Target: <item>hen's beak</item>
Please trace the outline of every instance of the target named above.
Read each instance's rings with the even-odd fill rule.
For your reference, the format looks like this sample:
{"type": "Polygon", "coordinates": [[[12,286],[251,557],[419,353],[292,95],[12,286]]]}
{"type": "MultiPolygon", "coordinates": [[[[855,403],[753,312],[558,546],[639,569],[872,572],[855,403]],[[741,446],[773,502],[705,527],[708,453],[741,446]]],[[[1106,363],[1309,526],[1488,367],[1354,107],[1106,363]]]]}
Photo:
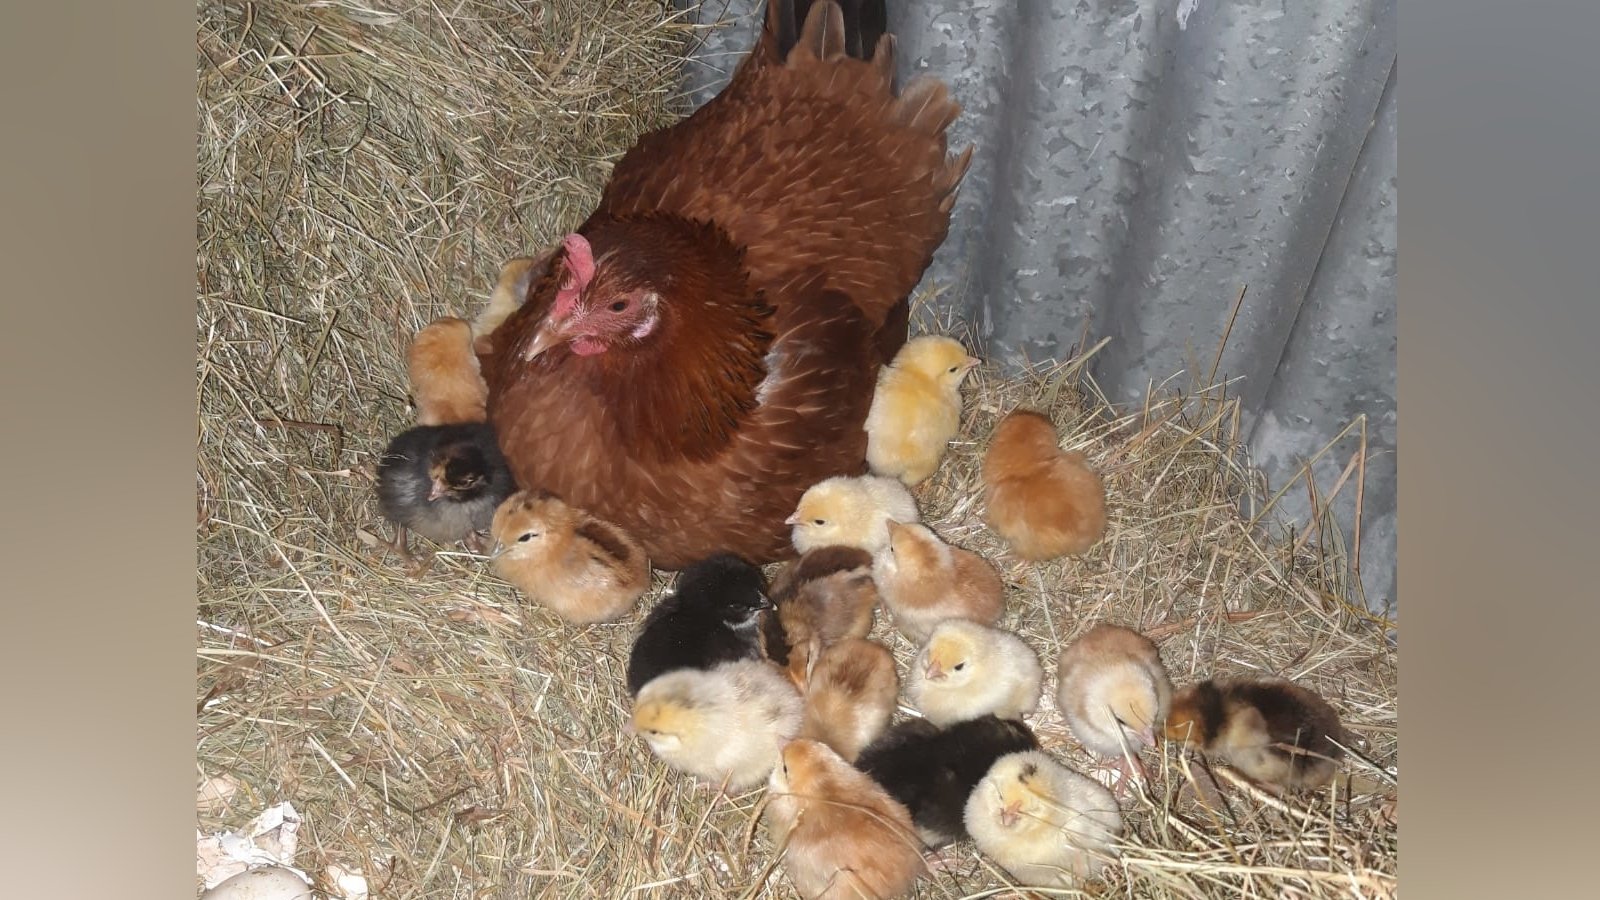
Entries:
{"type": "Polygon", "coordinates": [[[535,332],[531,341],[522,354],[523,361],[531,361],[550,348],[566,341],[568,337],[562,324],[546,319],[535,332]]]}

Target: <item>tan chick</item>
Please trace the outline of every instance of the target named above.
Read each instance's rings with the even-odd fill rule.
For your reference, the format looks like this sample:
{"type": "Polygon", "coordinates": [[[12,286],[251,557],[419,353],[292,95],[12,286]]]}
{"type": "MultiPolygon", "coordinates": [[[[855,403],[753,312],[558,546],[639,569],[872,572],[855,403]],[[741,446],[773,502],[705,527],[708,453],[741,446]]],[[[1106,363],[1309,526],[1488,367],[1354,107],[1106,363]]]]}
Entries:
{"type": "Polygon", "coordinates": [[[675,769],[731,792],[743,791],[762,782],[777,764],[781,747],[799,732],[803,702],[793,686],[770,662],[743,659],[707,669],[677,669],[646,682],[635,699],[631,727],[659,758],[675,769]]]}
{"type": "Polygon", "coordinates": [[[1038,708],[1043,675],[1036,653],[1015,634],[961,619],[950,619],[938,624],[912,664],[906,688],[910,700],[929,721],[941,727],[991,714],[1003,719],[1018,719],[1038,708]]]}
{"type": "Polygon", "coordinates": [[[489,301],[472,323],[473,344],[477,353],[488,354],[493,350],[488,337],[523,304],[533,283],[546,274],[550,262],[558,248],[553,247],[534,257],[514,257],[503,264],[489,301]]]}
{"type": "Polygon", "coordinates": [[[507,498],[495,512],[490,530],[499,548],[491,560],[494,571],[535,602],[552,610],[567,622],[580,625],[615,621],[627,615],[650,584],[650,565],[639,543],[619,526],[598,519],[552,496],[521,490],[507,498]]]}
{"type": "Polygon", "coordinates": [[[907,485],[916,485],[936,471],[950,441],[958,433],[962,403],[960,388],[969,371],[979,363],[957,339],[931,334],[907,340],[890,364],[879,371],[877,386],[864,426],[868,436],[866,458],[873,473],[897,478],[907,485]]]}
{"type": "Polygon", "coordinates": [[[803,494],[795,512],[785,522],[793,527],[792,544],[802,554],[819,547],[831,545],[852,546],[874,554],[888,543],[887,521],[915,522],[921,519],[915,500],[907,488],[896,479],[880,476],[838,476],[816,483],[803,494]]]}
{"type": "Polygon", "coordinates": [[[888,524],[889,542],[874,558],[873,576],[885,605],[892,613],[895,627],[912,642],[923,642],[939,622],[956,617],[990,626],[999,620],[1005,609],[1005,584],[995,567],[976,553],[945,543],[932,529],[923,524],[892,521],[888,524]]]}
{"type": "Polygon", "coordinates": [[[487,387],[481,375],[478,358],[474,352],[471,326],[463,319],[448,317],[437,319],[416,333],[408,352],[408,370],[412,396],[417,408],[417,425],[431,425],[482,423],[486,420],[487,387]]]}
{"type": "Polygon", "coordinates": [[[816,654],[805,682],[803,719],[799,736],[826,744],[847,762],[854,763],[862,749],[884,732],[896,708],[900,686],[893,656],[887,648],[874,641],[851,637],[836,642],[816,654]]]}
{"type": "Polygon", "coordinates": [[[872,556],[859,548],[832,545],[815,548],[781,568],[774,578],[769,591],[776,612],[765,620],[764,643],[766,655],[779,665],[787,667],[798,687],[804,685],[813,643],[823,648],[847,637],[866,638],[874,623],[874,614],[880,598],[872,573],[872,556]]]}
{"type": "Polygon", "coordinates": [[[1109,790],[1097,782],[1066,767],[1041,750],[1017,752],[998,758],[968,799],[964,822],[978,848],[1025,886],[1077,887],[1084,878],[1096,876],[1116,852],[1114,845],[1124,829],[1118,805],[1109,790]]]}
{"type": "Polygon", "coordinates": [[[1349,742],[1336,711],[1318,694],[1290,681],[1277,678],[1242,678],[1224,681],[1209,680],[1185,687],[1174,696],[1165,729],[1166,738],[1193,747],[1210,759],[1229,765],[1254,781],[1280,789],[1303,790],[1324,786],[1331,780],[1344,753],[1340,744],[1349,742]]]}
{"type": "Polygon", "coordinates": [[[856,900],[869,897],[884,900],[906,894],[926,869],[909,811],[866,775],[851,766],[823,743],[796,739],[783,748],[781,764],[771,773],[765,818],[773,844],[783,848],[783,863],[790,881],[804,900],[856,900]]]}
{"type": "Polygon", "coordinates": [[[1102,478],[1088,467],[1083,454],[1061,451],[1052,422],[1040,413],[1016,409],[998,424],[981,466],[986,521],[1023,560],[1038,561],[1084,553],[1103,537],[1106,527],[1105,492],[1102,478]]]}
{"type": "Polygon", "coordinates": [[[1140,632],[1118,625],[1103,623],[1093,627],[1064,649],[1058,668],[1056,699],[1070,731],[1084,747],[1101,757],[1118,761],[1128,772],[1124,746],[1138,768],[1138,755],[1143,748],[1155,744],[1172,702],[1172,686],[1156,645],[1140,632]]]}

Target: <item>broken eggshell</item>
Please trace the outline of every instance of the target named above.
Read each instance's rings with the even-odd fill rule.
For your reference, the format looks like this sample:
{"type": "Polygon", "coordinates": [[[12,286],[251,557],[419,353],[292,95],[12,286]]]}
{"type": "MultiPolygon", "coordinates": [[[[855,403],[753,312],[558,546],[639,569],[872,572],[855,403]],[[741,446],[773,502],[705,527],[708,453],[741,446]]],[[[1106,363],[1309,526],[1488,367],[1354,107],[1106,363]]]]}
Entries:
{"type": "Polygon", "coordinates": [[[240,873],[225,880],[201,894],[200,900],[312,900],[317,896],[306,881],[294,871],[280,866],[265,866],[240,873]]]}

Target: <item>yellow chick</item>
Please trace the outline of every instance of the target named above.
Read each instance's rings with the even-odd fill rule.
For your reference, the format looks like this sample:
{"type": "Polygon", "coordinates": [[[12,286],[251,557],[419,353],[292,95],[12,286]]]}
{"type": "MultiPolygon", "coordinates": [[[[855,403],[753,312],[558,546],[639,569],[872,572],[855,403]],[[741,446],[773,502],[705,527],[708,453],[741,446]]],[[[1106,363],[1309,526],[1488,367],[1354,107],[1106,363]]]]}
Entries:
{"type": "Polygon", "coordinates": [[[619,526],[598,519],[551,496],[521,490],[507,498],[495,511],[490,530],[499,547],[492,560],[493,570],[536,603],[546,606],[570,623],[582,625],[614,621],[626,616],[649,585],[650,567],[646,554],[638,542],[619,526]]]}
{"type": "Polygon", "coordinates": [[[960,342],[944,336],[926,335],[907,341],[889,365],[880,370],[876,389],[864,426],[868,436],[866,458],[873,473],[897,478],[908,485],[915,485],[934,473],[950,441],[958,431],[962,404],[960,388],[968,372],[981,361],[969,355],[960,342]]]}
{"type": "Polygon", "coordinates": [[[946,543],[924,524],[892,521],[888,525],[889,542],[874,557],[873,576],[884,603],[893,615],[895,627],[912,642],[924,642],[935,626],[946,619],[961,618],[987,625],[996,623],[1005,610],[1005,584],[995,567],[976,553],[946,543]]]}
{"type": "Polygon", "coordinates": [[[471,327],[464,319],[445,317],[436,320],[416,333],[408,352],[408,371],[412,396],[417,408],[417,425],[440,425],[482,423],[486,420],[487,387],[481,375],[479,361],[474,352],[471,327]]]}
{"type": "Polygon", "coordinates": [[[978,848],[1025,886],[1077,888],[1082,879],[1095,876],[1116,853],[1114,845],[1124,829],[1117,803],[1109,790],[1097,782],[1060,764],[1045,752],[1035,750],[1009,754],[996,760],[967,801],[964,822],[978,848]]]}
{"type": "Polygon", "coordinates": [[[860,548],[836,546],[817,547],[779,569],[769,589],[776,611],[764,619],[763,644],[767,656],[779,665],[787,667],[797,685],[803,687],[811,665],[810,654],[813,646],[825,647],[845,637],[865,638],[872,628],[879,595],[871,574],[872,556],[860,548]]]}
{"type": "Polygon", "coordinates": [[[1058,665],[1057,702],[1071,733],[1088,749],[1099,756],[1125,763],[1124,745],[1136,763],[1141,748],[1155,744],[1159,730],[1164,726],[1172,699],[1172,686],[1156,645],[1136,630],[1104,622],[1093,627],[1066,648],[1058,665]]]}
{"type": "Polygon", "coordinates": [[[804,900],[857,900],[864,897],[885,900],[907,893],[926,869],[909,811],[869,777],[853,767],[822,743],[796,739],[783,748],[781,762],[771,773],[765,819],[773,844],[783,847],[783,863],[790,881],[804,900]]]}
{"type": "Polygon", "coordinates": [[[860,638],[844,638],[811,657],[813,662],[806,677],[803,720],[799,736],[825,743],[847,762],[854,763],[862,750],[885,730],[896,708],[900,685],[892,653],[880,643],[860,638]]]}
{"type": "Polygon", "coordinates": [[[516,257],[506,261],[501,268],[496,285],[487,304],[472,323],[473,345],[476,352],[487,355],[492,349],[489,339],[493,332],[522,305],[534,283],[544,276],[557,248],[553,247],[533,257],[516,257]]]}
{"type": "Polygon", "coordinates": [[[949,619],[937,625],[912,664],[908,680],[908,697],[930,722],[941,727],[991,714],[1003,719],[1017,719],[1038,709],[1043,673],[1036,653],[1015,634],[961,619],[949,619]]]}
{"type": "Polygon", "coordinates": [[[1349,742],[1336,711],[1318,694],[1290,681],[1277,678],[1241,678],[1228,681],[1205,681],[1185,688],[1173,698],[1165,730],[1167,739],[1194,747],[1209,758],[1227,764],[1258,783],[1290,790],[1306,790],[1323,786],[1331,780],[1344,753],[1340,744],[1349,742]]]}
{"type": "Polygon", "coordinates": [[[1061,451],[1053,424],[1046,416],[1027,410],[1015,410],[998,424],[982,464],[984,516],[990,527],[1010,544],[1013,551],[1022,559],[1036,561],[1084,553],[1102,538],[1106,529],[1105,490],[1101,477],[1088,467],[1082,454],[1061,451]]]}
{"type": "Polygon", "coordinates": [[[749,789],[767,777],[779,760],[779,749],[799,732],[802,716],[802,699],[789,681],[769,662],[743,659],[706,670],[680,668],[647,682],[636,697],[630,726],[662,760],[672,767],[731,792],[749,789]]]}
{"type": "Polygon", "coordinates": [[[912,494],[896,479],[879,476],[834,476],[815,484],[803,494],[795,512],[785,522],[793,527],[792,541],[796,550],[803,554],[815,548],[831,545],[856,547],[874,554],[888,542],[887,521],[916,522],[921,518],[912,494]]]}

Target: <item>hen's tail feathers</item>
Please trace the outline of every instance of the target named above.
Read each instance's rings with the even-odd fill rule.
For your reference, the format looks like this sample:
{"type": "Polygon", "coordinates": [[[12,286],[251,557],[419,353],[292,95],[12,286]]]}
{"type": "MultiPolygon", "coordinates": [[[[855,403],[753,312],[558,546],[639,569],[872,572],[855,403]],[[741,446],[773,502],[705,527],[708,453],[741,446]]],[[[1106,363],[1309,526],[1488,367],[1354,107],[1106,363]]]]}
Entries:
{"type": "Polygon", "coordinates": [[[796,45],[807,44],[816,56],[823,59],[842,53],[860,60],[873,60],[882,47],[881,41],[887,34],[887,0],[768,0],[766,29],[774,35],[779,58],[785,58],[796,45]]]}

